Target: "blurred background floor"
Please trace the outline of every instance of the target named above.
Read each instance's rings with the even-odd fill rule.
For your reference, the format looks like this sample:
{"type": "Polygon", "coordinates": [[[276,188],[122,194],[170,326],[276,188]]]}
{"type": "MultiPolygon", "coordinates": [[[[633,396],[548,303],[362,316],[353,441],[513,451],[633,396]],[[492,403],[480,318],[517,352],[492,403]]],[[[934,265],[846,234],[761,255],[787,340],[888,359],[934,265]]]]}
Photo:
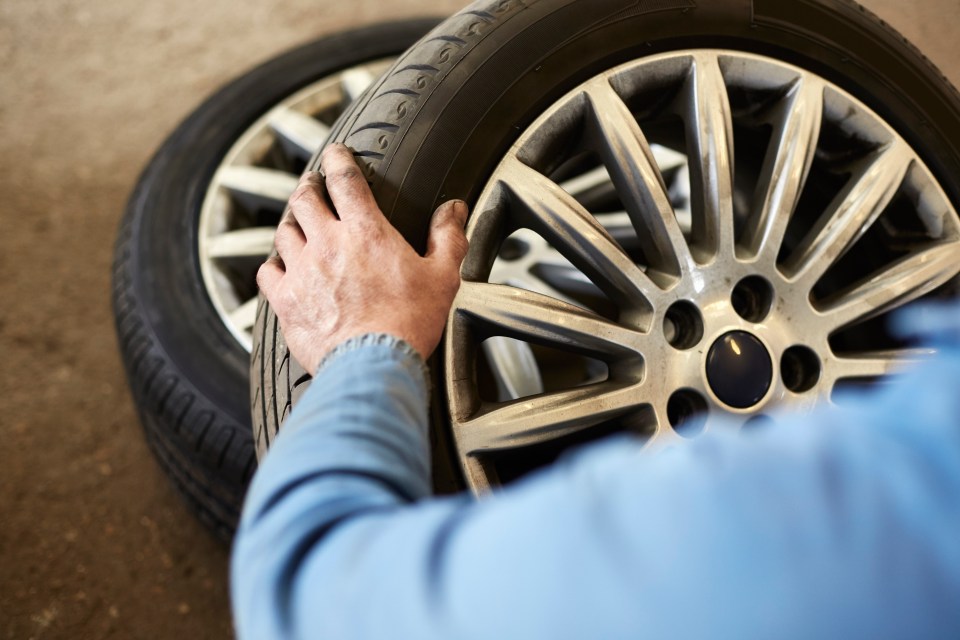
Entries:
{"type": "MultiPolygon", "coordinates": [[[[0,638],[231,638],[227,582],[228,551],[191,517],[153,461],[141,437],[115,345],[109,296],[113,236],[137,174],[163,139],[208,93],[252,66],[298,44],[327,33],[391,18],[449,14],[466,3],[462,0],[276,0],[269,2],[226,0],[168,0],[150,3],[128,1],[6,0],[0,4],[0,212],[0,464],[0,638]]],[[[956,84],[960,84],[960,0],[863,0],[865,4],[916,43],[956,84]]]]}

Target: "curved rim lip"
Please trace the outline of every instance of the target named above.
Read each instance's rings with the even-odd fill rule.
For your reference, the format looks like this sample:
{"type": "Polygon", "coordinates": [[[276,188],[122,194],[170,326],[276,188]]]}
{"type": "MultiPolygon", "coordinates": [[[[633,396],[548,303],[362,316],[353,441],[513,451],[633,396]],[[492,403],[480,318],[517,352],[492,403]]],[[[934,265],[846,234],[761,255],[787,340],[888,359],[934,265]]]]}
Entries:
{"type": "MultiPolygon", "coordinates": [[[[935,191],[934,197],[945,203],[953,220],[957,220],[957,209],[923,158],[892,125],[850,92],[816,73],[777,59],[749,52],[730,49],[688,49],[662,53],[627,62],[600,73],[574,88],[550,106],[522,133],[493,171],[477,202],[475,210],[479,215],[472,216],[466,230],[472,248],[482,243],[475,241],[488,233],[481,225],[485,205],[496,200],[497,178],[508,162],[515,158],[560,109],[598,78],[608,78],[628,72],[636,68],[673,58],[703,54],[742,58],[765,64],[774,64],[799,75],[814,77],[832,91],[870,117],[872,125],[879,125],[892,140],[902,141],[913,155],[917,167],[935,191]]],[[[458,393],[457,381],[451,379],[450,371],[457,371],[461,337],[456,329],[461,306],[456,302],[448,317],[448,329],[444,337],[444,389],[448,407],[446,417],[449,421],[455,446],[468,485],[475,493],[483,494],[496,485],[490,483],[485,464],[472,453],[463,448],[461,433],[467,416],[471,415],[470,407],[464,405],[458,393]]],[[[659,429],[646,444],[644,451],[658,450],[666,443],[659,437],[663,429],[659,429]]],[[[772,384],[758,406],[765,407],[781,389],[777,389],[780,376],[776,375],[778,381],[772,384]]],[[[706,381],[706,375],[701,366],[702,381],[712,402],[721,404],[706,381]]],[[[729,413],[756,416],[755,408],[744,410],[728,408],[729,413]]],[[[732,326],[714,334],[712,339],[737,326],[732,326]]],[[[766,347],[770,349],[768,339],[758,336],[766,347]]]]}
{"type": "Polygon", "coordinates": [[[293,110],[312,117],[325,110],[336,107],[342,100],[341,86],[343,77],[353,71],[366,71],[377,77],[393,63],[395,57],[384,57],[345,67],[307,85],[273,106],[251,124],[224,155],[210,181],[200,209],[197,246],[202,281],[208,297],[223,325],[243,349],[251,353],[253,345],[252,333],[242,329],[231,319],[231,313],[248,300],[241,300],[216,265],[217,260],[210,255],[211,239],[225,231],[217,232],[218,227],[228,231],[230,213],[232,206],[229,195],[221,185],[221,179],[225,171],[235,167],[256,167],[266,151],[278,138],[269,127],[272,117],[280,111],[293,110]],[[313,104],[325,93],[331,93],[331,98],[320,105],[313,104]]]}

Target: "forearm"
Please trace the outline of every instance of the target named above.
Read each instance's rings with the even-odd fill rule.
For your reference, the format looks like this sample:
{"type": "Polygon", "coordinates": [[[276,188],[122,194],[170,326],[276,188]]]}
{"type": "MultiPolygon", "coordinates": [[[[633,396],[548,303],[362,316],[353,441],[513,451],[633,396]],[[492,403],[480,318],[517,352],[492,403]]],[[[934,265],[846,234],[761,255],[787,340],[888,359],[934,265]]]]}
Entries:
{"type": "Polygon", "coordinates": [[[734,435],[734,424],[660,455],[643,457],[637,444],[625,439],[600,446],[506,490],[495,499],[476,502],[468,498],[421,500],[428,492],[425,388],[413,369],[382,350],[368,350],[349,375],[332,366],[323,372],[294,414],[254,483],[235,550],[233,584],[240,638],[496,638],[660,637],[952,637],[960,622],[954,603],[960,595],[960,557],[954,540],[960,517],[955,505],[960,489],[960,348],[953,342],[942,344],[942,358],[906,376],[887,391],[859,401],[855,410],[786,417],[776,428],[744,438],[734,435]]]}
{"type": "Polygon", "coordinates": [[[344,345],[331,354],[292,413],[257,474],[249,492],[234,554],[233,575],[234,596],[239,628],[244,637],[284,637],[274,625],[292,624],[295,581],[302,571],[295,563],[324,544],[324,539],[342,523],[357,515],[409,504],[431,493],[427,425],[427,391],[422,360],[407,346],[382,336],[367,336],[344,345]]]}

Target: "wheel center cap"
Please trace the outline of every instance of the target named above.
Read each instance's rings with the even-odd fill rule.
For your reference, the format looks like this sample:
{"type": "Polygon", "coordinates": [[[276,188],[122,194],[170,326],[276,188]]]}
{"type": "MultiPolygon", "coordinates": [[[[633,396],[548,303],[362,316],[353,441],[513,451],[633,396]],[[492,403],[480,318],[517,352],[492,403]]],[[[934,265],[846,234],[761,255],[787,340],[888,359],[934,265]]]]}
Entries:
{"type": "Polygon", "coordinates": [[[745,409],[756,405],[766,394],[772,384],[773,368],[771,356],[759,339],[749,333],[742,331],[733,331],[718,338],[711,347],[707,357],[706,366],[707,379],[713,391],[722,402],[734,408],[745,409]]]}

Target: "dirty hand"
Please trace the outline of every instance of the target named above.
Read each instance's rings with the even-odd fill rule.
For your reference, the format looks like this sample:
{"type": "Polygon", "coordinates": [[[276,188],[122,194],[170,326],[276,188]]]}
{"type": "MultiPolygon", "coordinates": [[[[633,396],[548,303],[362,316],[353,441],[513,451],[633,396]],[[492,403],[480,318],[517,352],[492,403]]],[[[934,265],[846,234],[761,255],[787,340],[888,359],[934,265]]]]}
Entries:
{"type": "Polygon", "coordinates": [[[426,359],[435,351],[460,282],[459,269],[468,248],[463,229],[467,216],[467,206],[459,200],[443,204],[433,216],[426,257],[421,257],[386,220],[350,150],[341,144],[328,147],[321,158],[325,179],[318,173],[306,173],[290,202],[288,213],[280,223],[275,242],[279,255],[270,259],[259,270],[257,282],[277,316],[291,353],[308,373],[315,373],[324,356],[345,340],[370,333],[388,334],[404,340],[426,359]]]}

